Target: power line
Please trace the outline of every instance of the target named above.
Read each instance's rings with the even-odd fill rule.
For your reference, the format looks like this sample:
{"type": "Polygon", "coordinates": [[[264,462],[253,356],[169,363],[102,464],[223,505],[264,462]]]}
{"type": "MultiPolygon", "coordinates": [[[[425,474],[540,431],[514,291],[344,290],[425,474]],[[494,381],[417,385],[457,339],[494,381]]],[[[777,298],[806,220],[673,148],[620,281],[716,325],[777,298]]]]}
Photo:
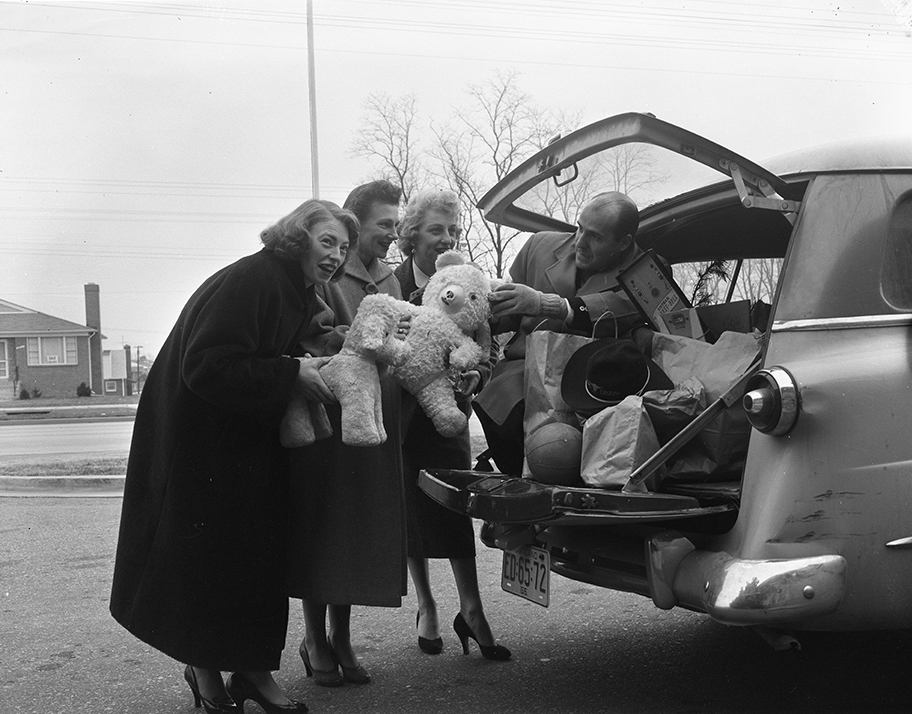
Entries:
{"type": "MultiPolygon", "coordinates": [[[[569,42],[580,44],[604,44],[608,42],[636,47],[673,46],[684,49],[747,53],[752,52],[795,54],[795,48],[787,45],[758,42],[740,42],[704,39],[699,41],[635,34],[581,33],[577,31],[562,31],[554,27],[543,30],[516,27],[508,28],[475,24],[380,18],[355,18],[337,15],[324,15],[319,17],[323,26],[375,31],[379,28],[425,34],[430,29],[438,34],[484,36],[500,39],[528,39],[569,42]]],[[[803,28],[795,23],[787,24],[763,22],[766,15],[724,18],[713,16],[695,16],[693,12],[653,11],[649,13],[619,13],[621,17],[632,15],[652,20],[662,19],[678,27],[698,21],[701,28],[708,22],[724,21],[738,23],[756,33],[758,27],[768,25],[778,36],[803,28]]],[[[0,30],[73,35],[122,39],[282,49],[302,51],[304,47],[175,38],[149,37],[47,30],[0,28],[0,30]]],[[[882,59],[910,61],[887,51],[847,50],[841,46],[819,48],[805,47],[800,50],[803,54],[851,59],[882,59]]],[[[846,28],[844,24],[820,25],[819,21],[803,25],[805,29],[872,34],[869,26],[846,28]]],[[[403,56],[413,56],[403,53],[394,53],[403,56]]]]}

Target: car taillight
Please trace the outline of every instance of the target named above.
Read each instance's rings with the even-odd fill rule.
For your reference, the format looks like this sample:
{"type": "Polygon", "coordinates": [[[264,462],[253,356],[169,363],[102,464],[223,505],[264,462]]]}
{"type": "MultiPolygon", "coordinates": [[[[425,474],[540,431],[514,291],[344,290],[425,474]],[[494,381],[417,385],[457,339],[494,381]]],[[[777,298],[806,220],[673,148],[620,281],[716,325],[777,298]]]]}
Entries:
{"type": "Polygon", "coordinates": [[[798,388],[792,375],[783,367],[772,367],[758,371],[748,382],[743,400],[743,405],[752,426],[761,432],[776,436],[787,434],[795,426],[800,408],[798,388]]]}

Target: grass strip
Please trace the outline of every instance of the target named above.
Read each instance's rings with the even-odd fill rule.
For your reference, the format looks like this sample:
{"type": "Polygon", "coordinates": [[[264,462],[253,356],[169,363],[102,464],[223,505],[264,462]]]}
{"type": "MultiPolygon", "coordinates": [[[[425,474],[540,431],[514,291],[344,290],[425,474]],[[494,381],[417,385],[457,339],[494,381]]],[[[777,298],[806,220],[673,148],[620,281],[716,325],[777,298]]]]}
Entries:
{"type": "Polygon", "coordinates": [[[22,463],[0,464],[0,477],[48,477],[118,475],[123,476],[126,472],[127,456],[110,458],[45,461],[34,463],[22,463]]]}

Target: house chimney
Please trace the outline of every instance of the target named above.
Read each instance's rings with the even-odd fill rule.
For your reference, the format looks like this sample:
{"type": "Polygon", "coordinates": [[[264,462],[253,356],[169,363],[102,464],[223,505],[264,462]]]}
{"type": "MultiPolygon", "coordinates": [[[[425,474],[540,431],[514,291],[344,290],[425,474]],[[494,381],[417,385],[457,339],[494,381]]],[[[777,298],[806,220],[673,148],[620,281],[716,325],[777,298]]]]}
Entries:
{"type": "Polygon", "coordinates": [[[91,374],[91,389],[97,394],[103,394],[102,349],[102,339],[100,313],[100,302],[99,285],[92,283],[87,283],[85,289],[86,325],[95,331],[89,339],[89,354],[91,374]]]}

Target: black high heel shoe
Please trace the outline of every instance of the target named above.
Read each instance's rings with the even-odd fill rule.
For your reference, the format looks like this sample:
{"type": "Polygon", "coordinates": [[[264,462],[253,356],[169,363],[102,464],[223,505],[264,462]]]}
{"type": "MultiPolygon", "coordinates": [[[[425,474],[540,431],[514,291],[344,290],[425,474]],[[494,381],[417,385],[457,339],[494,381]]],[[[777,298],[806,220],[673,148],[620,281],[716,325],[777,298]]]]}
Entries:
{"type": "Polygon", "coordinates": [[[249,699],[254,701],[268,714],[284,714],[303,713],[308,711],[307,706],[302,702],[294,700],[289,700],[290,704],[284,705],[274,704],[266,699],[253,684],[246,679],[241,673],[235,672],[229,676],[226,685],[227,691],[239,708],[238,710],[243,714],[244,702],[249,699]]]}
{"type": "Polygon", "coordinates": [[[198,708],[203,706],[208,714],[218,714],[243,712],[230,697],[211,699],[207,699],[201,696],[195,672],[191,666],[187,665],[184,672],[184,676],[194,696],[194,705],[198,708]]]}
{"type": "Polygon", "coordinates": [[[346,682],[354,684],[367,684],[372,680],[370,675],[360,664],[356,667],[347,667],[340,662],[331,646],[331,655],[339,668],[340,666],[342,673],[342,679],[346,682]]]}
{"type": "MultiPolygon", "coordinates": [[[[418,645],[421,651],[430,654],[437,654],[441,653],[443,646],[442,636],[434,639],[425,638],[419,635],[418,636],[418,645]]],[[[420,613],[416,613],[416,629],[420,621],[420,613]]]]}
{"type": "MultiPolygon", "coordinates": [[[[312,667],[306,647],[303,642],[299,648],[299,653],[305,668],[306,675],[314,678],[317,685],[327,687],[333,687],[342,686],[345,680],[340,675],[337,667],[326,670],[319,670],[312,667]]],[[[332,653],[333,658],[335,659],[334,653],[332,653]]]]}
{"type": "Polygon", "coordinates": [[[468,655],[468,639],[473,639],[479,647],[484,658],[490,660],[508,660],[511,656],[511,651],[507,648],[499,644],[491,645],[482,645],[460,612],[454,619],[453,627],[462,645],[464,655],[468,655]]]}

